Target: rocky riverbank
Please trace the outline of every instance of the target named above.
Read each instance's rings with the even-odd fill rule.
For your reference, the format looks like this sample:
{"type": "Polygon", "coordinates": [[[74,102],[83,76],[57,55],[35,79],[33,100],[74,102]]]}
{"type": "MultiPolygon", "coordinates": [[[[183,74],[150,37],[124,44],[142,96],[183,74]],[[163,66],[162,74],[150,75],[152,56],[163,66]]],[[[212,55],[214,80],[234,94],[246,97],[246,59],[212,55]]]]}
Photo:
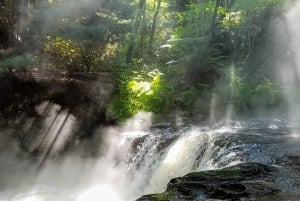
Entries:
{"type": "MultiPolygon", "coordinates": [[[[160,194],[152,194],[143,196],[136,201],[180,201],[191,200],[195,201],[208,200],[223,200],[238,201],[259,200],[263,201],[274,200],[281,200],[280,195],[284,190],[279,186],[288,181],[280,176],[280,170],[272,166],[256,163],[249,162],[247,163],[243,163],[218,170],[214,170],[190,173],[182,177],[175,178],[170,181],[166,190],[166,191],[160,194]]],[[[295,182],[295,186],[300,185],[295,182]]],[[[290,201],[295,199],[286,199],[290,201]]],[[[287,182],[291,184],[291,181],[287,182]]]]}

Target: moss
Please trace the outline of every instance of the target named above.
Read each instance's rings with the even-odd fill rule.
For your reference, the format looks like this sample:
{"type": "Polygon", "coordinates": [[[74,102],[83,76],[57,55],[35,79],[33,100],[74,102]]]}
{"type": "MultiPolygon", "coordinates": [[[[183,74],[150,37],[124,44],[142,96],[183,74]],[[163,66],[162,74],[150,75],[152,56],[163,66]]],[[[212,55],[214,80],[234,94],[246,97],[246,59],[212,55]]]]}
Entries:
{"type": "Polygon", "coordinates": [[[164,192],[166,193],[159,194],[155,194],[154,193],[153,198],[158,200],[161,201],[166,201],[170,199],[170,198],[174,198],[175,197],[172,193],[168,192],[164,192]]]}
{"type": "Polygon", "coordinates": [[[182,177],[172,179],[169,183],[166,191],[161,194],[153,194],[144,196],[137,201],[178,201],[199,200],[200,196],[201,198],[222,199],[231,199],[235,200],[244,197],[265,195],[275,193],[278,191],[271,186],[273,175],[270,173],[276,170],[276,169],[266,165],[248,162],[250,163],[239,164],[224,169],[190,173],[182,177]]]}
{"type": "Polygon", "coordinates": [[[198,172],[190,173],[183,177],[184,180],[197,181],[222,181],[235,180],[239,180],[247,178],[252,178],[266,174],[271,171],[270,167],[265,166],[261,164],[251,163],[247,164],[249,165],[244,165],[241,169],[240,167],[241,165],[235,167],[235,166],[222,169],[223,170],[212,171],[198,172]]]}
{"type": "Polygon", "coordinates": [[[189,201],[194,200],[194,197],[192,196],[188,196],[178,195],[174,192],[170,191],[166,191],[166,192],[159,194],[154,194],[146,195],[135,201],[171,201],[169,200],[176,201],[189,201]]]}
{"type": "Polygon", "coordinates": [[[171,199],[174,199],[176,196],[170,192],[163,192],[165,193],[158,194],[154,194],[146,195],[137,200],[138,201],[167,201],[171,199]]]}

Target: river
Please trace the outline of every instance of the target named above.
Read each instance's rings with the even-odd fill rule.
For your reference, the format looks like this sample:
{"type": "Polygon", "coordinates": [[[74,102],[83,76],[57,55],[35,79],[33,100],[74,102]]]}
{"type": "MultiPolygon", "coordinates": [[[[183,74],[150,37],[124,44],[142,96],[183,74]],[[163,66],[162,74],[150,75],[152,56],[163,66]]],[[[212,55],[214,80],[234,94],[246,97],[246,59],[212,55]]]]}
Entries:
{"type": "MultiPolygon", "coordinates": [[[[169,180],[175,177],[182,176],[190,172],[217,169],[245,162],[257,162],[282,168],[292,180],[286,179],[281,188],[292,194],[297,193],[298,185],[295,179],[300,181],[300,154],[300,125],[297,120],[289,121],[278,118],[255,118],[239,121],[229,121],[227,125],[219,124],[212,126],[207,126],[190,122],[178,125],[167,122],[153,125],[145,129],[138,129],[131,127],[105,128],[98,132],[106,131],[107,135],[103,141],[105,149],[96,157],[82,157],[77,153],[69,153],[61,157],[46,160],[41,168],[39,156],[34,157],[9,150],[14,143],[8,140],[1,142],[0,189],[0,201],[7,201],[92,201],[96,200],[115,201],[132,201],[145,194],[163,192],[169,180]],[[10,148],[5,149],[10,144],[10,148]]],[[[144,123],[145,119],[135,119],[135,121],[144,123]]]]}

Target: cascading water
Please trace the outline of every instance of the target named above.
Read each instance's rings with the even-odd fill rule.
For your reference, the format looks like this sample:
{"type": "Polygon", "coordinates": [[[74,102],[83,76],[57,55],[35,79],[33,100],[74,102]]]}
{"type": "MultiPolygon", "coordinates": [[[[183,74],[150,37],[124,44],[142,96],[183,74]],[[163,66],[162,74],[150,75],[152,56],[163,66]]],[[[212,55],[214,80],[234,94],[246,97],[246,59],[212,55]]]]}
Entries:
{"type": "Polygon", "coordinates": [[[129,124],[115,128],[104,129],[107,136],[102,140],[106,151],[101,153],[97,159],[86,159],[70,155],[56,161],[46,160],[41,170],[36,168],[29,159],[22,158],[6,159],[6,170],[3,162],[1,169],[5,179],[0,182],[3,187],[0,196],[0,201],[54,201],[66,201],[70,200],[83,201],[103,200],[110,201],[132,201],[145,194],[163,192],[169,180],[175,177],[182,176],[190,172],[220,168],[246,161],[253,161],[274,164],[277,156],[283,150],[295,151],[285,147],[276,138],[288,133],[290,125],[286,122],[278,119],[256,119],[252,121],[240,122],[232,122],[227,126],[214,129],[203,126],[195,126],[187,124],[183,127],[175,128],[169,125],[165,126],[150,126],[148,120],[137,117],[129,124]],[[8,168],[12,165],[18,168],[8,172],[8,168]],[[19,179],[23,183],[17,183],[19,179]]]}

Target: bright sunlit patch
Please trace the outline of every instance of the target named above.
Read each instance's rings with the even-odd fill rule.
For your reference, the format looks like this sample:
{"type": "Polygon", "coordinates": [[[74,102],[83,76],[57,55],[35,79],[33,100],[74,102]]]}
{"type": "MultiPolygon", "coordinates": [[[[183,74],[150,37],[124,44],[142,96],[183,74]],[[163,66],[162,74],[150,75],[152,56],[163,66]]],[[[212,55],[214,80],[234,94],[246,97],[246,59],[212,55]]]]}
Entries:
{"type": "Polygon", "coordinates": [[[226,125],[224,126],[223,126],[220,128],[215,130],[214,132],[218,134],[220,134],[228,132],[233,132],[234,131],[233,128],[229,127],[231,126],[226,125]]]}
{"type": "Polygon", "coordinates": [[[21,198],[16,200],[17,201],[41,201],[41,200],[40,196],[34,195],[30,196],[29,196],[25,198],[21,198]]]}
{"type": "Polygon", "coordinates": [[[161,48],[171,48],[173,46],[170,44],[165,44],[160,47],[161,48]]]}
{"type": "Polygon", "coordinates": [[[278,129],[278,126],[274,124],[273,124],[269,125],[270,130],[271,129],[275,129],[273,130],[278,129]]]}
{"type": "Polygon", "coordinates": [[[165,157],[153,174],[150,180],[149,184],[146,189],[146,194],[151,194],[157,192],[162,192],[162,189],[165,189],[167,184],[170,179],[175,177],[182,176],[192,171],[194,163],[196,160],[199,147],[203,146],[202,142],[203,143],[207,142],[208,139],[206,134],[196,129],[197,130],[192,130],[186,133],[175,142],[168,150],[165,157]]]}
{"type": "Polygon", "coordinates": [[[96,186],[91,188],[79,195],[77,201],[97,201],[101,200],[110,201],[121,201],[119,197],[118,199],[117,192],[109,186],[105,185],[101,185],[103,186],[96,186]]]}
{"type": "Polygon", "coordinates": [[[142,131],[133,131],[129,132],[122,132],[121,134],[122,136],[135,138],[136,137],[141,137],[146,135],[149,133],[142,131]]]}
{"type": "Polygon", "coordinates": [[[123,125],[122,130],[124,134],[121,135],[133,136],[131,137],[135,136],[138,137],[139,135],[143,136],[144,134],[144,132],[143,131],[149,128],[152,124],[152,115],[154,115],[150,112],[141,112],[141,111],[136,114],[131,119],[127,120],[125,124],[123,125]]]}
{"type": "Polygon", "coordinates": [[[59,105],[48,102],[44,102],[35,109],[41,115],[45,116],[44,123],[43,121],[45,131],[44,135],[41,139],[39,149],[45,150],[46,154],[48,151],[50,155],[54,154],[59,151],[64,147],[66,141],[68,140],[72,133],[72,128],[74,128],[76,123],[76,118],[66,110],[62,111],[59,105]]]}
{"type": "Polygon", "coordinates": [[[225,28],[229,29],[230,26],[238,26],[240,23],[242,18],[242,14],[239,10],[239,12],[231,12],[225,13],[225,16],[222,23],[225,28]]]}
{"type": "Polygon", "coordinates": [[[139,82],[134,80],[130,82],[129,81],[129,86],[130,88],[133,92],[138,94],[138,96],[141,96],[143,94],[151,94],[152,90],[151,92],[151,83],[147,81],[143,81],[139,82]]]}
{"type": "Polygon", "coordinates": [[[290,135],[292,138],[299,138],[300,136],[298,132],[296,131],[292,131],[290,135]]]}

